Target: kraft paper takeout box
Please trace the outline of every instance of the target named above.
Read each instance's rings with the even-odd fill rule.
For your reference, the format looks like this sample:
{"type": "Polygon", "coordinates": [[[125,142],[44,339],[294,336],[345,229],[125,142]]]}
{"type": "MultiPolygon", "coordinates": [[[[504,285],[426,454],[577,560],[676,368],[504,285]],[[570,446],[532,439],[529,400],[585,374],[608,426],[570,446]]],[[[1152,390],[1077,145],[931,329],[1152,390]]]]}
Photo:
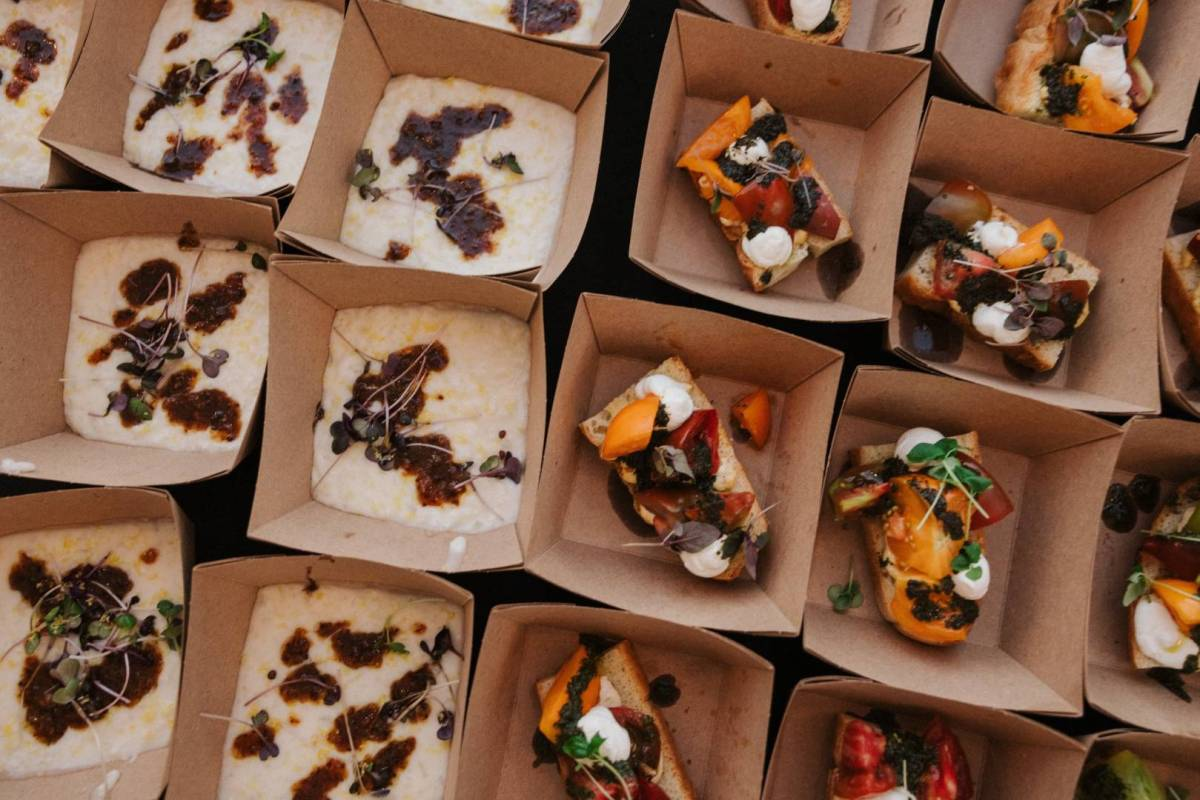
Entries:
{"type": "MultiPolygon", "coordinates": [[[[927,112],[910,181],[909,216],[914,220],[947,180],[959,178],[974,182],[999,206],[1029,226],[1051,216],[1064,232],[1066,248],[1089,259],[1100,271],[1100,282],[1090,297],[1090,316],[1070,341],[1057,369],[1039,374],[1015,364],[987,344],[973,340],[943,318],[894,300],[894,312],[888,326],[887,339],[889,349],[920,367],[1067,407],[1108,414],[1159,413],[1160,399],[1157,383],[1157,332],[1160,303],[1161,253],[1168,220],[1187,166],[1184,154],[1093,137],[1080,137],[1058,129],[933,98],[927,112]],[[932,349],[924,342],[931,330],[940,343],[932,349]]],[[[910,249],[903,240],[897,270],[905,269],[910,249]]]]}
{"type": "MultiPolygon", "coordinates": [[[[1174,314],[1163,304],[1159,340],[1159,356],[1163,394],[1172,404],[1196,417],[1200,417],[1200,366],[1192,359],[1183,342],[1174,314]]],[[[1200,229],[1200,158],[1195,157],[1200,148],[1200,136],[1194,136],[1188,146],[1189,164],[1170,225],[1169,236],[1200,229]]]]}
{"type": "MultiPolygon", "coordinates": [[[[187,594],[193,557],[192,526],[182,510],[167,492],[161,490],[126,488],[81,488],[17,496],[0,499],[0,537],[26,531],[55,527],[84,525],[135,519],[171,519],[178,537],[183,571],[183,588],[187,594]]],[[[34,797],[57,798],[91,796],[97,786],[104,784],[106,773],[116,768],[120,779],[106,796],[112,800],[157,800],[166,784],[168,767],[172,745],[139,754],[132,762],[112,763],[45,776],[20,779],[0,779],[0,798],[34,797]]],[[[185,618],[190,615],[190,603],[180,597],[185,606],[185,618]]],[[[24,725],[23,721],[14,721],[12,725],[24,725]]]]}
{"type": "Polygon", "coordinates": [[[631,259],[656,276],[685,289],[753,310],[787,317],[820,321],[884,320],[889,316],[894,257],[903,207],[903,189],[912,158],[929,70],[926,62],[894,56],[854,52],[801,42],[678,11],[666,41],[643,151],[629,252],[631,259]],[[763,293],[754,293],[744,278],[734,251],[710,215],[707,202],[699,198],[686,171],[675,166],[679,154],[732,103],[745,94],[755,103],[762,97],[788,116],[789,131],[812,159],[854,229],[854,239],[805,264],[763,293]]]}
{"type": "Polygon", "coordinates": [[[216,236],[252,242],[274,249],[273,230],[278,213],[273,198],[241,200],[111,192],[14,193],[0,197],[0,239],[5,245],[0,260],[0,313],[0,402],[11,411],[0,422],[0,457],[35,463],[36,469],[23,477],[102,485],[168,485],[202,480],[228,473],[242,460],[257,434],[257,405],[243,409],[243,434],[239,450],[220,452],[181,452],[83,439],[65,425],[61,382],[71,306],[75,264],[82,243],[115,236],[162,235],[178,236],[185,222],[192,221],[201,236],[216,236]]]}
{"type": "Polygon", "coordinates": [[[1089,746],[1089,760],[1105,758],[1123,750],[1131,751],[1145,762],[1159,783],[1165,786],[1173,786],[1187,793],[1174,795],[1171,800],[1193,796],[1200,787],[1200,739],[1124,729],[1113,729],[1083,739],[1084,744],[1089,746]]]}
{"type": "MultiPolygon", "coordinates": [[[[1133,667],[1130,658],[1129,611],[1122,603],[1128,577],[1135,566],[1138,552],[1155,514],[1139,514],[1138,523],[1130,533],[1114,533],[1100,519],[1100,506],[1090,516],[1098,523],[1099,537],[1091,588],[1086,679],[1087,702],[1120,721],[1154,730],[1200,738],[1200,718],[1193,703],[1185,702],[1133,667]]],[[[1127,484],[1137,473],[1160,477],[1163,502],[1180,482],[1200,474],[1200,424],[1178,420],[1135,418],[1127,424],[1124,439],[1111,482],[1127,484]]],[[[1200,679],[1183,678],[1192,693],[1200,695],[1200,679]]]]}
{"type": "MultiPolygon", "coordinates": [[[[1195,43],[1200,36],[1200,6],[1189,0],[1157,0],[1152,6],[1145,37],[1138,54],[1155,84],[1153,99],[1140,115],[1131,133],[1116,134],[1116,138],[1151,141],[1162,143],[1183,141],[1200,75],[1200,61],[1194,57],[1195,43]]],[[[945,0],[936,35],[933,60],[935,69],[946,90],[962,100],[995,108],[995,74],[1003,63],[1008,45],[1014,41],[1017,21],[1028,0],[945,0]]]]}
{"type": "Polygon", "coordinates": [[[840,677],[818,677],[802,680],[793,691],[776,740],[763,800],[826,797],[828,774],[834,765],[833,754],[836,725],[840,713],[864,715],[873,709],[892,711],[906,728],[920,734],[934,716],[940,716],[959,740],[970,765],[976,800],[1065,800],[1071,796],[1087,750],[1076,740],[1014,713],[955,702],[927,694],[905,691],[870,681],[840,677]]]}
{"type": "MultiPolygon", "coordinates": [[[[124,127],[132,84],[129,76],[136,74],[144,56],[148,39],[166,0],[93,0],[96,9],[88,36],[56,113],[43,130],[41,140],[62,157],[104,177],[139,191],[205,197],[235,196],[237,194],[168,179],[130,164],[123,155],[124,127]]],[[[308,0],[344,12],[347,0],[308,0]]],[[[283,196],[291,193],[293,186],[284,186],[269,194],[283,196]]]]}
{"type": "Polygon", "coordinates": [[[541,297],[536,290],[481,278],[455,276],[401,268],[386,270],[286,256],[271,261],[271,339],[277,348],[269,372],[262,455],[249,528],[249,537],[303,550],[367,559],[397,566],[452,572],[516,567],[522,563],[523,543],[531,534],[542,456],[546,411],[545,345],[541,297]],[[468,544],[461,560],[449,558],[450,543],[461,536],[457,532],[426,530],[338,510],[312,499],[313,432],[316,424],[330,425],[340,409],[326,409],[323,421],[315,422],[314,410],[321,400],[333,318],[338,309],[415,302],[447,302],[486,307],[527,321],[530,331],[529,399],[520,510],[517,522],[484,532],[461,534],[468,544]]]}
{"type": "MultiPolygon", "coordinates": [[[[934,4],[933,0],[852,0],[851,18],[841,45],[847,49],[899,53],[918,52],[924,48],[934,4]]],[[[748,0],[696,0],[692,5],[717,17],[744,27],[755,27],[754,19],[749,9],[748,0]]]]}
{"type": "Polygon", "coordinates": [[[586,293],[578,303],[562,363],[549,429],[536,517],[531,531],[524,540],[527,570],[564,588],[610,605],[683,624],[773,635],[797,635],[800,627],[830,419],[843,361],[841,352],[769,328],[699,310],[586,293]],[[578,429],[578,424],[596,413],[647,372],[672,355],[683,358],[729,431],[731,404],[760,386],[770,392],[773,422],[770,440],[762,451],[735,440],[734,448],[767,515],[771,540],[759,558],[757,582],[745,575],[731,582],[700,579],[688,573],[675,553],[645,544],[654,542],[654,530],[635,514],[628,491],[578,429]]]}
{"type": "Polygon", "coordinates": [[[456,643],[464,658],[456,694],[454,730],[444,799],[456,798],[456,766],[460,755],[472,659],[474,599],[471,593],[434,575],[355,559],[308,555],[238,558],[198,565],[193,571],[184,674],[175,735],[175,755],[170,764],[169,800],[209,800],[216,797],[223,761],[227,723],[206,719],[201,714],[229,715],[236,695],[243,650],[259,588],[275,584],[333,583],[441,598],[463,608],[463,640],[456,643]]]}
{"type": "Polygon", "coordinates": [[[472,800],[517,800],[567,797],[555,765],[531,766],[535,756],[530,743],[541,713],[534,684],[548,676],[553,676],[576,648],[580,633],[630,641],[648,682],[661,675],[673,675],[680,691],[679,701],[661,710],[697,797],[727,800],[758,800],[766,748],[774,669],[770,662],[741,645],[708,631],[620,611],[563,604],[498,605],[490,614],[480,651],[476,682],[472,690],[466,736],[458,774],[459,797],[472,800]]]}
{"type": "Polygon", "coordinates": [[[398,264],[364,254],[341,243],[339,237],[356,153],[360,149],[377,106],[390,79],[405,74],[433,77],[454,77],[517,90],[561,105],[576,114],[574,157],[555,243],[544,266],[510,275],[547,287],[559,276],[573,257],[586,225],[595,190],[603,132],[608,77],[606,53],[587,54],[520,39],[492,29],[429,14],[380,0],[362,0],[350,7],[329,86],[328,97],[306,169],[277,234],[283,241],[305,250],[347,262],[394,268],[398,264]]]}
{"type": "Polygon", "coordinates": [[[837,523],[828,502],[822,502],[810,580],[803,638],[805,650],[842,668],[903,689],[935,692],[946,699],[1012,710],[1079,716],[1082,712],[1090,575],[1097,534],[1090,524],[1102,504],[1121,441],[1121,428],[1097,418],[954,379],[880,367],[860,367],[855,373],[841,411],[830,452],[826,486],[846,469],[851,448],[893,442],[909,427],[931,427],[949,436],[977,430],[982,445],[983,463],[1013,500],[1014,513],[986,529],[986,550],[991,568],[991,589],[980,603],[980,614],[966,642],[942,648],[921,644],[904,636],[880,615],[866,544],[858,523],[837,523]],[[832,584],[845,584],[851,564],[864,596],[863,606],[841,615],[834,611],[826,592],[832,584]]]}
{"type": "MultiPolygon", "coordinates": [[[[591,38],[584,42],[561,41],[533,34],[522,33],[518,28],[500,27],[496,29],[515,36],[541,43],[586,50],[598,50],[613,36],[628,12],[631,0],[600,0],[600,9],[596,19],[591,38]]],[[[495,0],[489,5],[509,8],[524,0],[511,0],[507,3],[502,0],[495,0]]],[[[401,4],[408,5],[407,0],[398,0],[401,4]]],[[[532,3],[537,0],[525,0],[525,2],[532,3]]],[[[453,14],[444,15],[453,18],[453,14]]]]}

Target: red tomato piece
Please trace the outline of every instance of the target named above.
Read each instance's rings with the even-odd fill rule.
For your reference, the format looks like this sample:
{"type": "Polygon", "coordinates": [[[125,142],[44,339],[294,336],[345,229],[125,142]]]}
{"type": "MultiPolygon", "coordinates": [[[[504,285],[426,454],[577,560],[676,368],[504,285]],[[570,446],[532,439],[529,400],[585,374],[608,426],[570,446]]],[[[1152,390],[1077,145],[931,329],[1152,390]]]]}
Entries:
{"type": "Polygon", "coordinates": [[[934,717],[925,734],[926,741],[936,749],[937,761],[921,780],[919,800],[972,800],[974,789],[967,758],[956,737],[939,717],[934,717]]]}
{"type": "Polygon", "coordinates": [[[757,220],[768,226],[787,226],[794,209],[794,200],[791,194],[789,184],[779,176],[770,176],[770,182],[764,186],[761,180],[756,180],[744,186],[732,200],[745,221],[757,220]]]}
{"type": "Polygon", "coordinates": [[[686,455],[693,470],[710,469],[708,474],[715,475],[720,466],[719,449],[719,416],[716,409],[702,409],[696,411],[678,428],[667,437],[665,444],[679,449],[686,455]],[[701,443],[707,445],[709,464],[702,464],[697,447],[701,443]]]}
{"type": "Polygon", "coordinates": [[[948,258],[944,248],[938,245],[935,262],[934,285],[935,294],[944,299],[951,299],[955,297],[958,286],[968,277],[985,274],[990,269],[998,269],[996,262],[985,253],[965,248],[961,249],[955,258],[948,258]]]}
{"type": "Polygon", "coordinates": [[[791,23],[793,16],[790,0],[770,0],[770,9],[775,18],[782,23],[791,23]]]}
{"type": "Polygon", "coordinates": [[[991,480],[992,486],[975,497],[976,502],[982,507],[987,517],[973,510],[971,518],[971,528],[976,529],[982,529],[999,522],[1010,514],[1014,508],[1012,501],[994,476],[990,473],[978,462],[966,454],[959,454],[960,461],[966,466],[991,480]]]}
{"type": "Polygon", "coordinates": [[[813,214],[805,228],[808,233],[827,239],[835,239],[842,220],[827,194],[822,193],[813,214]]]}

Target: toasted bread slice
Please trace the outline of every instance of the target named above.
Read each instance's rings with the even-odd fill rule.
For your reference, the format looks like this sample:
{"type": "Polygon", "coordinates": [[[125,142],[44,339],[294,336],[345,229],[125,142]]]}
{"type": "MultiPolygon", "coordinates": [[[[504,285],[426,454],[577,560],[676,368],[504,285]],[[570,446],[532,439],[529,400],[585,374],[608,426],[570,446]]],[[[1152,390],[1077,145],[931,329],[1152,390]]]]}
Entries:
{"type": "MultiPolygon", "coordinates": [[[[987,341],[975,331],[970,319],[955,300],[945,300],[934,292],[937,243],[927,246],[912,255],[907,266],[897,279],[896,292],[902,301],[947,317],[970,336],[981,341],[987,341]]],[[[1056,366],[1065,351],[1067,339],[1053,339],[1034,342],[1028,340],[1018,345],[992,346],[1017,362],[1037,372],[1049,371],[1056,366]]],[[[1091,293],[1099,281],[1100,271],[1087,259],[1068,250],[1066,265],[1048,268],[1042,276],[1046,283],[1077,278],[1087,281],[1091,293]]],[[[1000,209],[993,207],[991,219],[1005,222],[1021,232],[1028,227],[1000,209]]],[[[1084,309],[1076,323],[1076,330],[1083,325],[1090,313],[1090,303],[1084,309]]]]}
{"type": "MultiPolygon", "coordinates": [[[[749,492],[756,495],[748,516],[754,520],[747,534],[755,540],[766,532],[768,526],[756,493],[743,467],[736,456],[731,438],[722,419],[718,421],[718,452],[720,464],[713,485],[717,492],[749,492]]],[[[611,401],[599,412],[578,425],[581,431],[591,444],[598,448],[603,443],[609,423],[618,412],[635,399],[636,382],[611,401]]],[[[690,371],[680,358],[672,356],[642,377],[657,374],[665,375],[688,386],[695,409],[709,409],[715,407],[696,383],[690,371]]],[[[730,581],[740,575],[745,563],[744,545],[730,561],[729,567],[714,580],[730,581]]],[[[636,482],[631,472],[618,462],[614,465],[632,496],[635,490],[636,482]]],[[[653,514],[633,500],[635,510],[649,525],[653,525],[653,514]]]]}
{"type": "Polygon", "coordinates": [[[1200,265],[1187,246],[1197,231],[1171,237],[1167,240],[1163,260],[1163,301],[1174,316],[1189,354],[1195,363],[1200,364],[1200,265]]]}
{"type": "Polygon", "coordinates": [[[1003,62],[994,79],[996,95],[995,105],[1003,112],[1038,121],[1048,121],[1052,119],[1046,111],[1045,90],[1040,72],[1042,67],[1054,61],[1055,22],[1070,0],[1030,0],[1020,14],[1014,31],[1016,38],[1007,48],[1003,62]]]}
{"type": "MultiPolygon", "coordinates": [[[[655,782],[671,800],[695,800],[696,794],[688,777],[668,726],[659,709],[649,699],[650,688],[649,683],[635,655],[631,644],[625,639],[599,657],[597,664],[597,674],[610,682],[620,697],[621,705],[653,717],[661,737],[660,760],[655,782]]],[[[551,675],[538,681],[535,688],[539,702],[543,700],[553,683],[555,676],[551,675]]]]}
{"type": "Polygon", "coordinates": [[[779,21],[770,10],[769,0],[744,0],[758,28],[793,38],[815,43],[831,45],[840,44],[850,23],[852,8],[852,0],[834,0],[831,11],[836,20],[836,25],[833,29],[823,33],[812,33],[799,30],[792,24],[779,21]]]}
{"type": "MultiPolygon", "coordinates": [[[[852,466],[859,467],[883,461],[895,455],[895,442],[886,444],[861,446],[850,451],[850,459],[852,466]]],[[[951,437],[958,443],[960,450],[973,458],[977,461],[981,461],[981,453],[979,440],[977,432],[972,431],[951,437]]]]}

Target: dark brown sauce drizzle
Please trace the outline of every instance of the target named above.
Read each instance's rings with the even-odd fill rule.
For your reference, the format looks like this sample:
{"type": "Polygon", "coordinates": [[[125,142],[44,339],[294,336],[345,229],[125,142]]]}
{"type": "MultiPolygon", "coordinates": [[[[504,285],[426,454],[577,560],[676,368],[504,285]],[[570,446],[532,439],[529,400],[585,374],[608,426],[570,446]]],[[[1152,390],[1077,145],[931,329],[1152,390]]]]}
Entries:
{"type": "Polygon", "coordinates": [[[151,546],[139,554],[139,560],[147,564],[153,564],[157,561],[159,554],[158,550],[151,546]]]}
{"type": "Polygon", "coordinates": [[[15,591],[31,606],[35,605],[41,597],[55,585],[55,579],[50,574],[44,561],[31,557],[23,551],[19,555],[17,562],[10,569],[8,580],[10,588],[15,591]]]}
{"type": "Polygon", "coordinates": [[[140,111],[134,125],[136,131],[141,131],[149,121],[156,113],[169,105],[177,103],[179,98],[187,91],[189,82],[192,77],[192,70],[184,64],[173,64],[160,84],[160,91],[154,92],[140,111]]]}
{"type": "Polygon", "coordinates": [[[367,741],[386,742],[390,737],[391,730],[389,721],[380,712],[380,707],[373,702],[364,706],[353,707],[337,717],[333,728],[327,736],[327,740],[341,752],[350,752],[352,743],[355,750],[361,749],[367,741]],[[347,722],[349,726],[349,737],[347,733],[347,722]]]}
{"type": "Polygon", "coordinates": [[[147,261],[127,274],[120,283],[120,292],[130,307],[135,309],[167,299],[170,288],[179,286],[180,272],[178,265],[166,259],[156,258],[147,261]]]}
{"type": "Polygon", "coordinates": [[[415,738],[410,737],[390,742],[370,757],[369,764],[363,771],[361,777],[361,790],[368,793],[387,789],[394,781],[397,775],[405,769],[416,746],[415,738]]]}
{"type": "Polygon", "coordinates": [[[341,760],[330,758],[322,765],[317,767],[305,777],[291,786],[293,800],[328,800],[329,793],[345,780],[347,773],[346,765],[341,760]]]}
{"type": "Polygon", "coordinates": [[[305,663],[288,673],[285,677],[279,689],[281,698],[287,703],[322,703],[326,705],[332,705],[341,699],[340,685],[334,676],[321,672],[313,663],[305,663]]]}
{"type": "Polygon", "coordinates": [[[187,250],[199,248],[202,243],[197,230],[191,219],[184,222],[177,240],[178,247],[183,250],[187,250]]]}
{"type": "Polygon", "coordinates": [[[213,333],[225,322],[237,317],[237,305],[241,303],[247,295],[244,284],[246,275],[243,271],[228,274],[223,281],[211,283],[202,290],[189,296],[185,322],[189,328],[205,333],[213,333]]]}
{"type": "Polygon", "coordinates": [[[385,257],[388,261],[396,262],[404,260],[411,254],[411,246],[393,240],[389,242],[387,253],[385,257]]]}
{"type": "MultiPolygon", "coordinates": [[[[429,664],[425,664],[419,669],[410,671],[392,684],[390,690],[390,699],[398,705],[397,712],[404,712],[420,694],[437,682],[429,664]]],[[[399,721],[417,723],[427,720],[431,712],[431,705],[427,699],[423,699],[400,717],[399,721]]]]}
{"type": "Polygon", "coordinates": [[[471,474],[468,466],[455,461],[452,453],[444,452],[451,449],[451,442],[445,435],[435,434],[410,437],[406,440],[408,445],[400,449],[397,456],[397,465],[408,474],[415,477],[419,501],[424,506],[436,506],[448,503],[456,504],[464,493],[471,474]]]}
{"type": "MultiPolygon", "coordinates": [[[[346,666],[352,669],[368,667],[375,668],[380,667],[387,648],[388,639],[383,632],[362,632],[352,631],[348,628],[341,628],[332,634],[331,645],[338,660],[346,666]]],[[[393,637],[399,630],[393,627],[390,632],[393,637]]]]}
{"type": "Polygon", "coordinates": [[[180,47],[188,41],[189,37],[189,31],[180,31],[173,36],[168,42],[164,49],[164,52],[170,52],[180,47]]]}
{"type": "Polygon", "coordinates": [[[581,11],[578,0],[509,0],[508,19],[517,31],[533,35],[547,35],[567,30],[579,22],[581,11]]]}
{"type": "Polygon", "coordinates": [[[505,226],[498,207],[485,196],[479,176],[471,174],[451,176],[448,170],[465,139],[508,124],[512,118],[511,111],[497,103],[474,107],[445,106],[433,117],[410,113],[401,127],[398,140],[389,150],[391,162],[397,166],[411,156],[421,165],[409,178],[409,188],[415,198],[436,204],[439,228],[470,258],[493,250],[492,234],[505,226]]]}
{"type": "Polygon", "coordinates": [[[235,737],[232,746],[232,753],[237,758],[260,757],[260,752],[267,744],[275,742],[275,729],[273,725],[267,724],[258,727],[254,730],[247,730],[235,737]]]}
{"type": "Polygon", "coordinates": [[[320,622],[317,627],[317,634],[323,638],[328,638],[339,630],[348,629],[350,625],[349,621],[342,620],[333,622],[320,622]]]}
{"type": "Polygon", "coordinates": [[[189,393],[194,387],[198,378],[198,374],[194,368],[184,368],[170,374],[158,388],[158,394],[163,397],[172,397],[189,393]]]}
{"type": "Polygon", "coordinates": [[[256,176],[276,173],[274,155],[277,148],[264,134],[267,118],[266,100],[268,89],[261,75],[252,71],[230,81],[226,88],[221,113],[223,117],[240,112],[238,125],[230,132],[229,139],[233,141],[245,140],[249,151],[250,167],[256,176]]]}
{"type": "Polygon", "coordinates": [[[19,99],[29,85],[37,81],[40,76],[39,66],[52,64],[58,55],[57,43],[42,29],[25,20],[16,20],[9,25],[0,39],[0,45],[16,51],[20,55],[5,91],[6,96],[13,101],[19,99]]]}
{"type": "Polygon", "coordinates": [[[296,67],[286,78],[277,91],[277,98],[271,105],[271,110],[276,110],[289,122],[295,124],[301,120],[309,108],[306,86],[300,73],[300,68],[296,67]]]}
{"type": "Polygon", "coordinates": [[[170,421],[190,431],[210,430],[216,440],[235,441],[240,432],[240,404],[223,391],[218,389],[205,389],[198,392],[193,392],[167,397],[163,402],[163,407],[166,411],[170,421]]]}
{"type": "Polygon", "coordinates": [[[308,660],[311,643],[304,628],[297,627],[291,636],[284,643],[281,650],[281,662],[287,666],[296,666],[302,664],[308,660]]]}
{"type": "Polygon", "coordinates": [[[216,148],[216,143],[211,137],[203,136],[192,139],[185,138],[181,140],[177,134],[171,134],[168,138],[169,146],[164,153],[155,173],[172,180],[186,181],[203,172],[204,165],[216,148]]]}
{"type": "Polygon", "coordinates": [[[194,0],[193,9],[196,17],[206,22],[217,22],[227,17],[232,11],[233,4],[231,0],[194,0]]]}
{"type": "MultiPolygon", "coordinates": [[[[391,405],[404,397],[410,381],[405,379],[394,380],[396,376],[403,374],[409,379],[413,379],[422,368],[428,372],[441,372],[448,366],[448,352],[439,341],[428,345],[422,344],[412,345],[391,353],[384,363],[386,368],[380,372],[365,372],[356,379],[352,389],[353,398],[364,405],[376,400],[391,405]],[[422,360],[422,367],[413,366],[417,360],[422,360]],[[376,394],[377,390],[390,383],[391,385],[376,394]]],[[[425,404],[425,393],[422,385],[416,389],[405,403],[393,411],[394,427],[404,427],[409,423],[401,421],[406,417],[411,421],[421,413],[425,404]]]]}

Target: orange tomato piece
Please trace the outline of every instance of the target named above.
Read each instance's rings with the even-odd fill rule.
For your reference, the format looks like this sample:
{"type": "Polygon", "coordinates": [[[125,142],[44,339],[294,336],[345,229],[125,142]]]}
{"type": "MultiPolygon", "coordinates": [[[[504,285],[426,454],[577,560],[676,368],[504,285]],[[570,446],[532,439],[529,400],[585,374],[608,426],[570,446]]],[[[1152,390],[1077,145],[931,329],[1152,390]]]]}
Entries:
{"type": "Polygon", "coordinates": [[[631,402],[619,411],[610,422],[600,449],[600,455],[605,460],[611,460],[643,450],[649,446],[661,399],[654,395],[646,395],[645,397],[631,402]]]}
{"type": "Polygon", "coordinates": [[[684,161],[690,159],[715,160],[728,146],[749,129],[751,122],[751,104],[748,96],[743,96],[697,137],[680,157],[677,166],[692,169],[684,161]]]}
{"type": "Polygon", "coordinates": [[[948,645],[963,641],[967,638],[971,626],[966,626],[956,629],[949,628],[939,620],[923,621],[916,618],[913,611],[914,601],[908,597],[907,585],[912,578],[902,576],[896,581],[895,594],[891,602],[890,607],[896,626],[905,633],[918,641],[933,645],[948,645]]]}
{"type": "MultiPolygon", "coordinates": [[[[951,562],[958,553],[965,539],[953,540],[947,534],[941,521],[933,513],[927,514],[929,504],[916,489],[937,492],[941,482],[926,475],[916,474],[893,478],[891,497],[896,506],[885,522],[889,547],[899,567],[923,574],[928,580],[937,581],[952,573],[951,562]]],[[[947,487],[942,496],[948,511],[965,519],[968,508],[967,498],[960,490],[947,487]]]]}
{"type": "Polygon", "coordinates": [[[1079,115],[1063,115],[1063,123],[1066,128],[1082,131],[1098,133],[1115,133],[1133,124],[1137,119],[1137,113],[1111,100],[1104,95],[1100,77],[1092,71],[1078,67],[1072,67],[1070,73],[1071,82],[1079,84],[1081,88],[1078,96],[1079,115]]]}
{"type": "MultiPolygon", "coordinates": [[[[569,699],[568,684],[581,670],[587,657],[587,650],[580,645],[560,669],[551,687],[542,702],[542,711],[539,723],[539,729],[552,743],[558,740],[558,729],[562,711],[569,699]]],[[[600,682],[598,675],[594,675],[582,694],[581,699],[582,703],[580,713],[585,714],[599,702],[600,682]]]]}
{"type": "Polygon", "coordinates": [[[706,177],[725,194],[729,196],[735,196],[741,189],[743,185],[731,179],[723,173],[715,160],[701,159],[696,157],[688,156],[681,160],[680,166],[686,167],[690,172],[699,190],[703,196],[703,190],[699,188],[701,185],[698,180],[700,176],[706,177]]]}
{"type": "Polygon", "coordinates": [[[1185,632],[1200,624],[1200,597],[1197,596],[1200,591],[1200,586],[1197,582],[1177,579],[1154,580],[1153,587],[1156,595],[1168,608],[1178,624],[1185,632]]]}
{"type": "Polygon", "coordinates": [[[733,405],[731,412],[735,425],[748,435],[756,448],[760,449],[765,446],[769,438],[772,425],[770,401],[770,396],[766,390],[761,388],[743,397],[733,405]]]}
{"type": "Polygon", "coordinates": [[[1044,258],[1051,250],[1045,247],[1042,241],[1045,235],[1049,234],[1055,237],[1055,249],[1061,246],[1064,239],[1062,231],[1051,218],[1047,218],[1023,231],[1018,236],[1018,244],[1000,254],[997,260],[1000,265],[1006,269],[1015,269],[1028,266],[1044,258]]]}
{"type": "Polygon", "coordinates": [[[1150,0],[1133,0],[1135,11],[1124,27],[1124,33],[1127,39],[1126,48],[1127,61],[1131,61],[1136,57],[1144,37],[1147,26],[1150,7],[1150,0]]]}

